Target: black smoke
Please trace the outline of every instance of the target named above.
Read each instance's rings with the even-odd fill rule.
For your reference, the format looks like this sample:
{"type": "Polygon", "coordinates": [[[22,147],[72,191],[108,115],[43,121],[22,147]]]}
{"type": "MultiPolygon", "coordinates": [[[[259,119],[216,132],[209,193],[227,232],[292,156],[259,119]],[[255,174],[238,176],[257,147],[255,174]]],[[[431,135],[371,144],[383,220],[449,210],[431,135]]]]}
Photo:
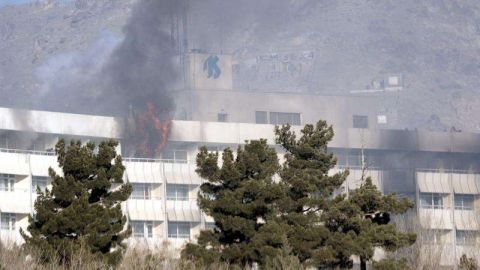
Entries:
{"type": "Polygon", "coordinates": [[[123,39],[119,41],[112,38],[110,32],[102,33],[98,42],[83,52],[76,52],[74,56],[66,54],[54,57],[50,61],[49,65],[45,65],[46,74],[54,74],[44,80],[46,85],[45,90],[39,92],[38,96],[33,97],[39,109],[76,113],[121,116],[126,116],[133,111],[144,112],[147,108],[147,103],[153,104],[159,114],[170,115],[175,107],[174,102],[169,92],[179,77],[180,67],[178,59],[178,42],[172,34],[172,24],[176,22],[185,10],[182,0],[139,0],[132,9],[131,15],[123,29],[123,39]],[[65,67],[62,71],[59,67],[65,67]]]}

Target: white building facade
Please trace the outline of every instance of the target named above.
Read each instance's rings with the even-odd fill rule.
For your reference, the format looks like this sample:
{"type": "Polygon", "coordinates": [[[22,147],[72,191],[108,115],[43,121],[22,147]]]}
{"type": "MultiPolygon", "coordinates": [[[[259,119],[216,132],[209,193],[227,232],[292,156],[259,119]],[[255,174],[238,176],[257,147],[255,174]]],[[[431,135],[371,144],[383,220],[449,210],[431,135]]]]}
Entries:
{"type": "MultiPolygon", "coordinates": [[[[200,60],[198,68],[191,62],[190,69],[198,71],[193,82],[186,84],[183,89],[172,92],[178,108],[173,122],[168,144],[159,159],[133,158],[124,157],[125,172],[124,180],[133,185],[133,194],[122,206],[134,231],[130,240],[131,245],[161,246],[167,241],[173,248],[179,248],[189,241],[194,241],[201,230],[213,226],[213,220],[202,213],[197,204],[197,193],[203,180],[195,173],[195,159],[199,146],[206,146],[212,151],[221,151],[227,147],[235,148],[248,140],[264,138],[277,149],[281,161],[283,150],[274,144],[274,125],[290,123],[297,132],[305,124],[324,119],[334,126],[335,136],[328,148],[338,157],[337,171],[348,167],[350,174],[341,191],[347,193],[361,185],[361,164],[366,165],[367,173],[382,192],[386,194],[394,192],[402,196],[411,198],[415,203],[422,227],[432,232],[428,245],[440,248],[442,265],[452,265],[463,253],[480,258],[480,234],[480,134],[452,132],[441,133],[390,129],[395,121],[395,113],[385,108],[374,98],[349,96],[324,96],[313,94],[258,92],[231,90],[231,71],[223,70],[223,74],[230,74],[225,81],[200,83],[203,64],[200,60]]],[[[122,142],[123,120],[119,118],[0,108],[0,240],[6,243],[22,243],[19,229],[28,227],[28,214],[33,214],[37,187],[43,189],[49,186],[48,167],[59,170],[53,148],[59,138],[99,142],[111,137],[122,142]]]]}

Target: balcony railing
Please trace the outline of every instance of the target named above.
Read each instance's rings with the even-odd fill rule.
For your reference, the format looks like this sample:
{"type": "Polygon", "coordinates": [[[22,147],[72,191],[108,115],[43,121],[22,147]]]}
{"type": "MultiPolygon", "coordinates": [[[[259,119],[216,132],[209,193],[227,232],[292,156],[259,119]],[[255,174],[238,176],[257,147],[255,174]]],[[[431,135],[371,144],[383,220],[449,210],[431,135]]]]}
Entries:
{"type": "Polygon", "coordinates": [[[161,163],[178,163],[183,164],[190,163],[189,160],[171,159],[164,159],[146,158],[135,158],[125,157],[124,156],[123,161],[130,162],[142,162],[161,163]]]}
{"type": "Polygon", "coordinates": [[[38,155],[55,156],[55,152],[53,151],[47,151],[31,150],[13,149],[4,148],[0,148],[0,152],[9,153],[28,154],[38,155]]]}

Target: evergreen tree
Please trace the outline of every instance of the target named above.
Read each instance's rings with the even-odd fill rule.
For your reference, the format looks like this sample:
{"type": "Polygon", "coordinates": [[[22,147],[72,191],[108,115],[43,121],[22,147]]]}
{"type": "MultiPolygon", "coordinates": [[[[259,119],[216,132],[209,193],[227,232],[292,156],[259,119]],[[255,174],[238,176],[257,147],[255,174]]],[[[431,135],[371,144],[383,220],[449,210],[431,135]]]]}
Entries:
{"type": "Polygon", "coordinates": [[[366,269],[366,262],[373,257],[375,248],[382,248],[387,251],[395,251],[400,248],[412,245],[416,239],[416,235],[397,231],[395,225],[390,223],[392,214],[402,214],[413,207],[413,203],[407,199],[397,199],[395,194],[383,195],[372,182],[371,178],[367,177],[359,188],[351,192],[349,198],[342,196],[335,198],[330,206],[323,215],[322,219],[330,231],[335,232],[339,232],[352,235],[354,244],[350,254],[360,256],[361,269],[366,269]]]}
{"type": "Polygon", "coordinates": [[[391,214],[401,214],[414,206],[408,199],[398,200],[394,194],[383,196],[368,177],[360,188],[351,192],[349,199],[344,195],[333,197],[333,191],[340,187],[348,175],[348,171],[331,175],[327,173],[337,164],[333,154],[328,152],[328,143],[332,140],[334,133],[332,127],[327,125],[326,121],[320,121],[315,126],[307,124],[302,131],[302,135],[298,140],[289,125],[276,128],[277,142],[286,150],[285,159],[280,175],[282,182],[287,187],[287,200],[281,203],[284,221],[289,225],[288,240],[294,252],[302,262],[321,267],[333,267],[350,268],[353,263],[351,259],[352,255],[360,256],[362,270],[366,265],[366,261],[372,259],[375,247],[380,247],[390,251],[413,244],[416,235],[399,233],[393,224],[389,224],[391,214]]]}
{"type": "MultiPolygon", "coordinates": [[[[198,243],[187,245],[182,254],[185,257],[201,258],[205,262],[211,262],[218,258],[225,261],[243,266],[258,262],[262,265],[268,265],[282,257],[287,258],[293,254],[304,265],[326,268],[349,268],[353,266],[352,256],[357,255],[361,260],[363,269],[372,257],[376,246],[390,251],[412,244],[415,240],[415,235],[398,232],[393,224],[390,224],[390,215],[403,213],[412,207],[412,203],[406,199],[398,200],[395,195],[383,196],[369,178],[365,179],[360,188],[352,192],[348,198],[344,195],[334,196],[334,191],[340,188],[348,175],[348,171],[329,175],[330,170],[336,166],[336,159],[328,150],[328,144],[334,136],[333,128],[324,121],[320,121],[313,125],[306,125],[298,138],[288,125],[275,128],[276,142],[285,149],[284,163],[279,167],[275,151],[267,146],[265,140],[248,142],[244,149],[239,148],[236,160],[230,150],[224,151],[222,168],[218,168],[218,154],[209,153],[204,147],[200,152],[197,158],[198,173],[208,181],[201,186],[199,202],[201,208],[215,220],[216,229],[201,232],[198,243]],[[272,180],[277,172],[279,176],[278,182],[272,180]]],[[[403,261],[389,261],[379,263],[403,267],[403,261]]]]}
{"type": "Polygon", "coordinates": [[[243,267],[250,266],[254,263],[264,264],[267,258],[272,258],[282,253],[286,243],[286,239],[281,224],[277,222],[278,211],[275,202],[279,200],[283,193],[281,187],[273,181],[273,177],[279,168],[278,160],[275,150],[267,146],[266,140],[249,141],[243,148],[239,146],[235,159],[233,152],[229,149],[224,150],[222,158],[222,167],[218,166],[218,153],[209,153],[205,147],[201,149],[197,157],[197,173],[208,181],[201,185],[198,202],[201,209],[215,220],[215,229],[202,231],[198,239],[198,244],[188,244],[181,254],[185,258],[194,258],[208,264],[212,263],[216,259],[243,267]]]}
{"type": "Polygon", "coordinates": [[[336,250],[340,244],[346,250],[352,247],[352,236],[336,233],[336,237],[332,239],[332,232],[322,225],[321,214],[328,206],[332,197],[333,191],[339,188],[345,180],[347,173],[344,172],[329,176],[329,172],[337,163],[332,153],[328,152],[327,145],[334,135],[333,128],[324,121],[320,121],[315,125],[306,125],[301,132],[301,137],[297,139],[296,135],[289,125],[275,128],[276,140],[286,151],[285,160],[280,173],[281,182],[284,186],[287,195],[282,203],[283,220],[288,226],[288,240],[295,255],[299,257],[300,261],[317,265],[331,265],[336,264],[342,267],[351,267],[351,262],[349,258],[350,251],[344,256],[336,250]]]}
{"type": "Polygon", "coordinates": [[[40,252],[42,260],[46,262],[56,257],[62,263],[68,264],[73,254],[81,248],[85,248],[109,264],[114,265],[120,261],[125,247],[123,240],[131,234],[131,228],[125,228],[126,218],[122,212],[120,203],[128,199],[132,189],[129,184],[124,184],[122,179],[125,168],[122,164],[121,156],[117,155],[115,148],[118,144],[116,141],[110,140],[100,143],[97,153],[95,143],[89,143],[82,145],[80,141],[72,142],[66,147],[64,140],[60,140],[56,145],[55,149],[59,165],[63,172],[59,175],[50,167],[49,174],[52,181],[52,189],[44,192],[37,190],[38,197],[35,203],[35,214],[29,218],[28,234],[21,232],[27,246],[34,248],[40,252]]]}

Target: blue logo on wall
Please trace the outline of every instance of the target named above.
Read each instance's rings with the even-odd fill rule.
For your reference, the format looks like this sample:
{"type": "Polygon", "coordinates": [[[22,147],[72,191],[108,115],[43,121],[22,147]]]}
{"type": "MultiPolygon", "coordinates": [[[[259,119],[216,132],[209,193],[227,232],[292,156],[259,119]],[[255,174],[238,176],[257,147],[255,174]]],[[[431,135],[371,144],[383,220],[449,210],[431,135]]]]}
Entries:
{"type": "Polygon", "coordinates": [[[207,71],[207,78],[219,79],[217,78],[219,78],[221,74],[221,70],[218,66],[219,57],[216,55],[210,55],[205,61],[203,67],[203,71],[207,71]]]}

